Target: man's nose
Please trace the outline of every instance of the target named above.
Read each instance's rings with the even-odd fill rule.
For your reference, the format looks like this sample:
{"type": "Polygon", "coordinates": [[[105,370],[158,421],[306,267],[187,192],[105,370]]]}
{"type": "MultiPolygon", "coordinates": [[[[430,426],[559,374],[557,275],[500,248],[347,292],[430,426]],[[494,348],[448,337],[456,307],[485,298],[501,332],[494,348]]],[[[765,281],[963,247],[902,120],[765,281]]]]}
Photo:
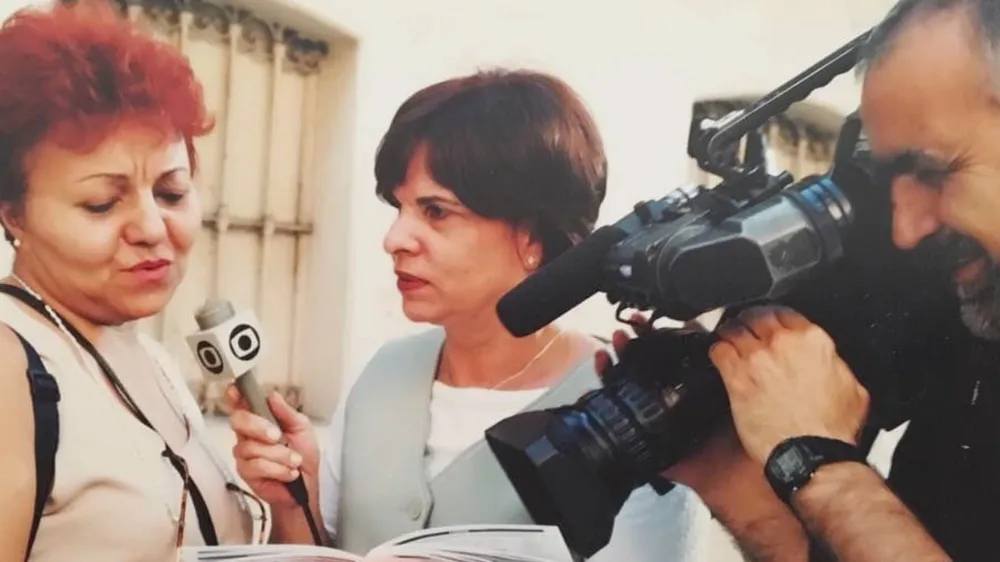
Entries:
{"type": "Polygon", "coordinates": [[[405,252],[412,253],[416,252],[419,246],[415,235],[413,221],[409,220],[404,213],[400,212],[392,223],[383,240],[383,248],[388,254],[393,255],[399,252],[405,252]]]}
{"type": "Polygon", "coordinates": [[[893,221],[893,238],[895,245],[901,249],[908,250],[917,246],[923,239],[939,230],[942,226],[938,217],[938,204],[939,194],[929,189],[916,185],[912,179],[906,178],[898,178],[892,183],[893,221]]]}
{"type": "Polygon", "coordinates": [[[132,216],[125,230],[125,238],[128,243],[139,245],[154,245],[160,243],[166,237],[167,229],[162,210],[152,194],[146,194],[141,197],[133,210],[132,216]]]}

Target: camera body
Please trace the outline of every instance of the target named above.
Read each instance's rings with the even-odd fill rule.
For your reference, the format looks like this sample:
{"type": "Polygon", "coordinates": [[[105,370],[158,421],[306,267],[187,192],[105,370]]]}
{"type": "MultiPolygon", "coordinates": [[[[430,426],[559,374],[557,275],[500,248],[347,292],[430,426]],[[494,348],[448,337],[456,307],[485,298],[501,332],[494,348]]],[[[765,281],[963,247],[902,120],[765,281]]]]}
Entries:
{"type": "Polygon", "coordinates": [[[842,232],[854,219],[852,205],[831,176],[815,176],[785,190],[776,192],[774,196],[742,209],[712,190],[704,189],[692,199],[670,201],[669,210],[678,215],[674,220],[655,222],[614,246],[607,259],[608,295],[610,300],[629,307],[656,310],[658,314],[677,320],[687,320],[719,307],[786,294],[821,265],[834,262],[843,256],[842,232]],[[735,267],[742,279],[735,284],[730,278],[735,267]]]}
{"type": "MultiPolygon", "coordinates": [[[[500,318],[512,335],[529,335],[598,291],[618,306],[619,320],[626,309],[650,310],[657,317],[686,320],[720,307],[728,317],[753,304],[772,302],[790,306],[826,330],[838,346],[838,352],[872,396],[868,432],[892,428],[906,420],[921,403],[930,378],[943,369],[953,352],[952,335],[963,332],[951,280],[921,255],[896,249],[892,241],[891,190],[869,174],[867,145],[858,115],[848,115],[842,126],[830,171],[794,182],[788,174],[767,175],[762,161],[750,161],[742,167],[718,160],[724,144],[752,134],[771,117],[850,67],[864,34],[746,110],[721,120],[688,148],[702,167],[724,178],[714,189],[687,185],[656,201],[639,203],[627,217],[601,229],[512,289],[497,305],[500,318]]],[[[633,490],[649,483],[665,494],[672,486],[658,476],[691,454],[729,418],[729,404],[721,378],[707,356],[716,335],[679,329],[655,329],[633,340],[603,379],[603,387],[585,394],[574,404],[549,410],[521,412],[488,428],[485,439],[531,515],[538,523],[558,526],[571,550],[579,557],[590,557],[609,542],[616,515],[633,490]]]]}

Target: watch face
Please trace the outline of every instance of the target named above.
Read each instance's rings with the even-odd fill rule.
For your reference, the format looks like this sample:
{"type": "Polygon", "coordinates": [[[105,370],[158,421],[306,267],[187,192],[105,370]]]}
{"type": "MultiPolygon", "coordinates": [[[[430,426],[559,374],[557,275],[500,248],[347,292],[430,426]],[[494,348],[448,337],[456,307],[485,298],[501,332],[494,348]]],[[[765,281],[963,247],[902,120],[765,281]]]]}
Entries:
{"type": "Polygon", "coordinates": [[[783,451],[773,459],[773,462],[768,465],[768,469],[777,480],[784,482],[793,482],[809,476],[809,469],[807,465],[807,459],[800,448],[793,446],[783,451]]]}

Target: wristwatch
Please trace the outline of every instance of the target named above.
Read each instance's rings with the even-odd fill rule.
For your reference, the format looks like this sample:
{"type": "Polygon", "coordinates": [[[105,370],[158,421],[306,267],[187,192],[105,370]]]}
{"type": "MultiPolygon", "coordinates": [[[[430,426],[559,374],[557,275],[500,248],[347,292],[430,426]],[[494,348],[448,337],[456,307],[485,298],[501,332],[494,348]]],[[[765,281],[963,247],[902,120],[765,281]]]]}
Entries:
{"type": "Polygon", "coordinates": [[[765,475],[770,485],[778,497],[786,504],[790,504],[792,495],[807,484],[818,469],[824,465],[839,462],[857,462],[868,465],[866,456],[855,446],[840,440],[811,436],[802,436],[786,439],[777,445],[768,458],[764,468],[765,475]]]}

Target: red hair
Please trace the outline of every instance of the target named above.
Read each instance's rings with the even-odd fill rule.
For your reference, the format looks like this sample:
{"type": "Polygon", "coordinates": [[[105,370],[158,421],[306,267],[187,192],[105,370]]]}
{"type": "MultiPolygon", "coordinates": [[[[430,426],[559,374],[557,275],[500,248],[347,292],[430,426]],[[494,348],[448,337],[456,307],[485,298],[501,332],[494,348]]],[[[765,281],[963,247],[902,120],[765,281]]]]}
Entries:
{"type": "Polygon", "coordinates": [[[210,133],[214,124],[205,107],[201,85],[184,56],[172,47],[143,32],[119,14],[110,4],[80,1],[70,5],[59,3],[48,9],[28,8],[14,14],[0,26],[0,201],[19,202],[24,193],[24,163],[26,155],[41,141],[50,140],[67,149],[85,152],[100,143],[122,122],[139,120],[165,134],[180,135],[186,141],[192,167],[197,166],[193,139],[210,133]]]}

